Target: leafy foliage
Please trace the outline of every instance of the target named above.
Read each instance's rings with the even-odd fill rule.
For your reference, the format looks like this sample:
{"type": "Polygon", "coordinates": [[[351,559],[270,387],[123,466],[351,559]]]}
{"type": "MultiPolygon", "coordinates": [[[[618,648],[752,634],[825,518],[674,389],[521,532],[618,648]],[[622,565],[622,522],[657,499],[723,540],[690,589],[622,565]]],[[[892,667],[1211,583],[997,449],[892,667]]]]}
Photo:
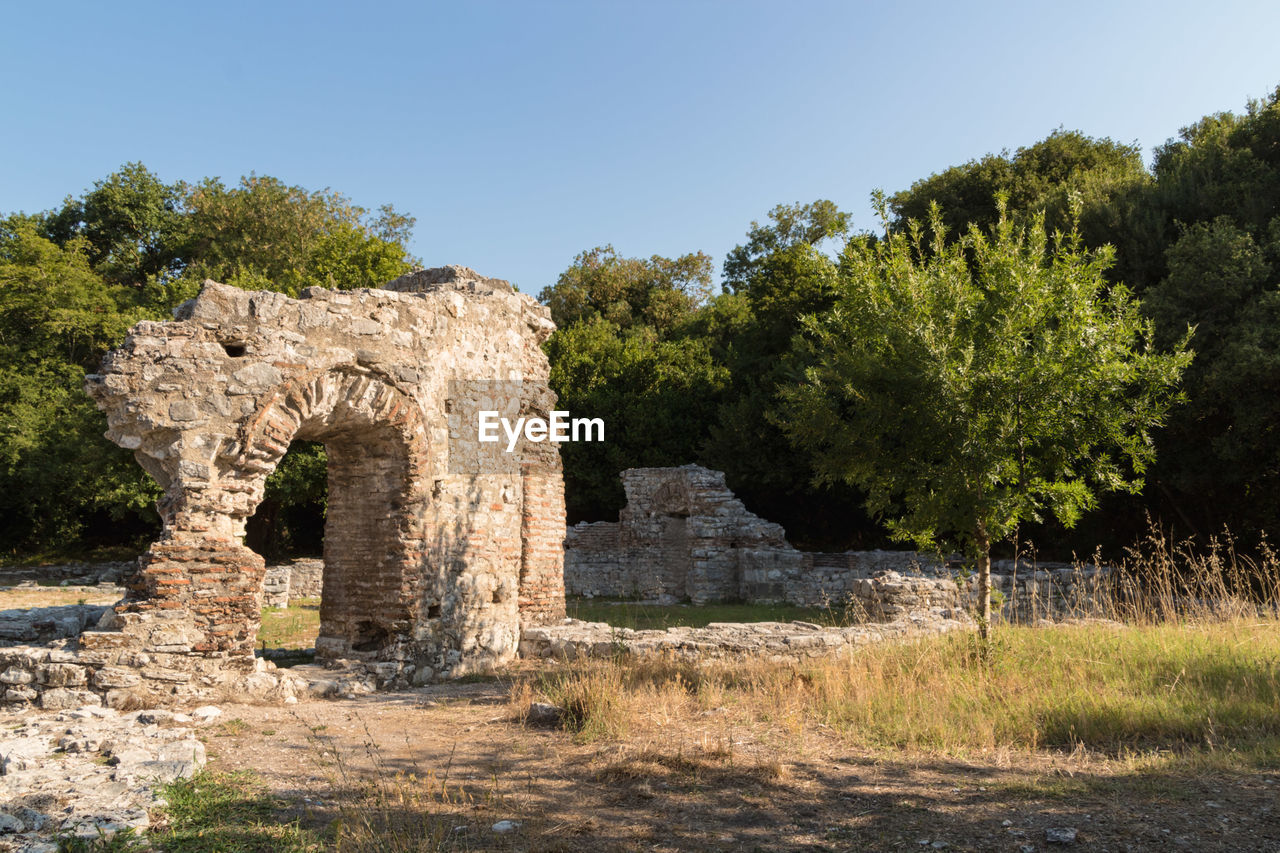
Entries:
{"type": "MultiPolygon", "coordinates": [[[[1145,430],[1153,444],[1123,445],[1064,408],[1035,397],[1062,386],[1023,387],[1021,417],[1042,417],[1085,447],[1113,449],[1086,463],[1053,450],[1052,433],[1022,432],[1023,451],[1046,471],[1025,466],[1016,483],[1035,488],[1016,499],[988,486],[985,499],[1004,508],[992,516],[1047,519],[1074,519],[1108,489],[1146,484],[1141,495],[1108,498],[1107,525],[1121,514],[1138,523],[1145,509],[1203,535],[1227,525],[1248,536],[1273,525],[1280,498],[1280,132],[1280,89],[1241,112],[1206,115],[1159,148],[1148,171],[1136,146],[1061,129],[1030,146],[977,159],[925,178],[889,198],[889,241],[853,231],[850,216],[828,200],[778,205],[724,258],[720,293],[707,254],[624,259],[610,245],[583,251],[542,295],[560,328],[548,344],[554,387],[571,412],[606,418],[608,441],[564,449],[571,518],[609,518],[622,501],[616,473],[628,466],[700,462],[719,469],[753,510],[786,526],[793,540],[808,547],[879,546],[883,532],[863,508],[869,497],[852,477],[814,477],[815,449],[798,452],[789,439],[806,369],[850,369],[832,356],[842,324],[865,338],[861,358],[902,359],[896,393],[958,394],[967,385],[941,381],[947,364],[975,382],[974,365],[955,354],[906,369],[932,349],[900,335],[879,315],[850,319],[855,272],[875,258],[903,281],[947,280],[961,293],[960,251],[973,286],[993,295],[950,306],[968,311],[965,328],[942,325],[942,302],[922,313],[917,334],[934,327],[932,346],[970,334],[1013,335],[996,321],[999,298],[1020,316],[1027,349],[997,353],[974,336],[970,357],[983,361],[990,401],[1010,392],[1019,374],[1069,357],[1054,310],[1078,325],[1090,319],[1063,303],[1068,278],[1106,277],[1079,286],[1096,318],[1129,326],[1144,358],[1179,358],[1189,325],[1196,357],[1184,374],[1188,405],[1172,409],[1165,427],[1145,430]],[[1044,302],[1002,288],[997,261],[1041,284],[1044,302]],[[934,202],[951,243],[911,230],[911,220],[930,221],[934,202]],[[1143,326],[1121,281],[1142,301],[1143,326]],[[1037,270],[1026,255],[1039,247],[1045,254],[1037,270]],[[810,350],[792,348],[802,330],[810,350]],[[1003,215],[992,200],[1007,197],[1003,215]]],[[[100,437],[106,425],[80,390],[83,377],[139,318],[162,319],[206,279],[297,294],[306,286],[369,287],[408,271],[411,218],[385,206],[370,213],[332,190],[311,191],[268,176],[169,183],[132,162],[47,213],[0,216],[0,549],[70,551],[142,537],[152,528],[154,488],[125,453],[100,437]]],[[[273,479],[250,536],[264,551],[314,550],[323,508],[324,452],[312,446],[291,452],[273,479]]],[[[1077,394],[1131,394],[1126,419],[1155,412],[1152,399],[1110,374],[1077,373],[1077,394]]],[[[977,449],[1000,420],[994,414],[951,424],[977,449]]],[[[948,498],[934,485],[937,506],[972,499],[964,489],[948,498]]],[[[922,428],[937,429],[936,406],[921,407],[922,428]]],[[[1135,526],[1114,533],[1113,546],[1139,532],[1135,526]]],[[[880,510],[890,515],[903,507],[900,494],[880,510]]],[[[887,412],[867,430],[895,421],[887,412]]]]}
{"type": "Polygon", "coordinates": [[[1153,457],[1151,431],[1162,423],[1176,384],[1190,358],[1180,343],[1170,355],[1151,348],[1151,328],[1124,287],[1107,287],[1104,274],[1112,253],[1084,251],[1075,232],[1050,241],[1040,220],[1024,230],[1002,215],[989,235],[972,225],[961,240],[946,242],[942,216],[934,207],[927,236],[917,224],[880,242],[852,241],[840,258],[840,298],[828,313],[807,317],[794,359],[804,370],[781,394],[787,406],[779,419],[794,442],[812,456],[819,481],[853,483],[866,490],[868,509],[886,520],[893,536],[929,547],[961,547],[980,558],[979,573],[987,572],[990,544],[1009,535],[1019,522],[1054,515],[1069,526],[1094,505],[1098,491],[1142,488],[1142,473],[1153,457]]]}
{"type": "Polygon", "coordinates": [[[599,317],[558,330],[546,346],[552,366],[551,384],[560,397],[559,406],[576,414],[602,418],[606,425],[606,442],[567,443],[562,449],[567,483],[566,494],[567,508],[571,518],[605,517],[621,508],[623,498],[617,472],[629,467],[681,465],[698,458],[698,445],[728,376],[724,366],[715,364],[704,341],[688,338],[661,341],[649,328],[623,330],[599,317]]]}
{"type": "Polygon", "coordinates": [[[545,289],[539,296],[551,309],[553,319],[561,328],[602,318],[621,330],[646,327],[666,337],[694,310],[708,300],[711,290],[711,258],[703,253],[691,253],[672,260],[656,255],[648,259],[620,258],[611,245],[581,252],[553,286],[545,289]]]}
{"type": "Polygon", "coordinates": [[[1013,154],[991,154],[918,181],[889,199],[895,230],[906,230],[910,221],[927,221],[933,203],[942,209],[943,222],[949,233],[962,233],[972,224],[986,230],[996,223],[997,211],[993,200],[1002,193],[1007,199],[1007,213],[1024,225],[1043,213],[1048,234],[1071,226],[1079,229],[1086,245],[1095,248],[1115,240],[1116,212],[1132,195],[1150,184],[1151,177],[1142,164],[1140,147],[1060,129],[1031,146],[1020,148],[1013,154]],[[1079,208],[1073,220],[1068,199],[1075,198],[1079,208]]]}
{"type": "Polygon", "coordinates": [[[1276,331],[1277,303],[1280,297],[1280,103],[1280,88],[1264,100],[1251,102],[1244,114],[1220,113],[1202,118],[1156,151],[1153,186],[1127,214],[1128,239],[1119,249],[1162,339],[1171,340],[1188,324],[1196,326],[1196,360],[1186,377],[1190,405],[1175,414],[1160,441],[1162,456],[1154,472],[1158,500],[1191,532],[1207,535],[1226,525],[1250,537],[1274,525],[1280,501],[1280,445],[1275,426],[1280,420],[1280,338],[1276,331]]]}
{"type": "Polygon", "coordinates": [[[748,284],[761,262],[777,252],[805,245],[816,247],[827,240],[839,241],[847,235],[851,226],[850,216],[829,200],[822,199],[806,204],[778,205],[769,212],[768,216],[772,223],[764,226],[753,220],[749,229],[746,243],[738,246],[729,252],[724,265],[724,281],[726,289],[735,290],[748,284]]]}
{"type": "MultiPolygon", "coordinates": [[[[166,184],[139,163],[130,163],[52,213],[0,217],[0,512],[0,549],[68,554],[101,544],[131,544],[153,532],[157,520],[152,505],[159,491],[126,452],[104,440],[105,420],[82,391],[85,373],[94,371],[103,353],[122,342],[128,328],[141,318],[166,319],[172,305],[194,294],[206,276],[241,285],[296,293],[304,286],[349,287],[370,286],[405,273],[412,264],[404,244],[413,220],[385,206],[373,218],[338,194],[293,188],[274,178],[251,176],[230,190],[217,181],[166,184]]],[[[285,465],[268,490],[268,509],[298,531],[316,527],[323,512],[324,456],[309,450],[285,465]]],[[[295,536],[286,529],[272,535],[286,548],[295,536]]]]}

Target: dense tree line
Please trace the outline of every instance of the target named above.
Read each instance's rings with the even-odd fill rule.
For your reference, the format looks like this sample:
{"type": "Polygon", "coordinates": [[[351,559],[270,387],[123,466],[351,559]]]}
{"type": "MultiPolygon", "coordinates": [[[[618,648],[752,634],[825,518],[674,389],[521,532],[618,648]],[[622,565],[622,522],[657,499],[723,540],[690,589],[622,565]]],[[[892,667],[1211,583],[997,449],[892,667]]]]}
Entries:
{"type": "MultiPolygon", "coordinates": [[[[1106,512],[1089,515],[1074,539],[1052,520],[1030,532],[1052,548],[1091,548],[1098,542],[1120,548],[1133,540],[1150,514],[1185,533],[1209,537],[1226,527],[1250,541],[1274,524],[1280,510],[1280,103],[1280,90],[1237,114],[1206,116],[1157,149],[1152,168],[1144,167],[1138,147],[1059,129],[1032,146],[989,155],[932,175],[887,198],[888,235],[902,234],[936,210],[950,239],[996,226],[1000,197],[1009,222],[1026,229],[1041,221],[1047,234],[1074,232],[1083,251],[1113,247],[1105,274],[1111,287],[1131,291],[1151,326],[1156,349],[1173,354],[1192,328],[1193,360],[1183,376],[1184,400],[1152,434],[1156,455],[1137,494],[1102,498],[1106,512]]],[[[642,448],[621,443],[608,451],[571,447],[565,452],[571,518],[611,518],[621,500],[613,480],[619,467],[697,461],[726,471],[731,484],[755,511],[783,523],[796,541],[830,548],[882,543],[885,527],[863,509],[867,498],[796,447],[779,426],[788,419],[780,400],[807,383],[803,318],[822,318],[849,295],[849,259],[886,235],[853,232],[849,215],[827,201],[776,207],[765,224],[751,223],[745,242],[730,252],[723,265],[723,292],[707,299],[686,280],[654,277],[652,288],[681,293],[679,317],[654,324],[632,309],[632,296],[598,265],[585,275],[598,250],[582,255],[544,295],[562,328],[552,340],[553,382],[567,405],[631,426],[634,410],[666,429],[646,434],[642,448]],[[587,320],[563,310],[559,292],[587,287],[601,307],[587,320]],[[643,381],[630,375],[643,352],[643,381]]],[[[657,271],[670,261],[655,257],[642,263],[657,271]]],[[[918,247],[922,258],[934,251],[926,240],[918,247]]]]}
{"type": "MultiPolygon", "coordinates": [[[[730,484],[757,514],[784,524],[795,542],[816,548],[873,547],[887,543],[885,520],[867,511],[866,481],[833,475],[833,462],[812,450],[825,444],[797,430],[795,408],[826,356],[815,347],[859,291],[855,272],[871,253],[912,233],[913,223],[935,221],[946,237],[914,242],[913,262],[928,270],[933,256],[980,271],[979,240],[962,235],[1044,231],[1047,258],[1055,234],[1071,234],[1080,255],[1105,251],[1103,299],[1129,293],[1141,316],[1125,328],[1149,329],[1153,352],[1175,355],[1192,327],[1181,403],[1149,434],[1155,453],[1134,494],[1102,499],[1105,511],[1086,515],[1075,540],[1051,519],[1029,532],[1051,548],[1127,545],[1149,512],[1183,532],[1208,536],[1227,526],[1247,539],[1274,525],[1280,505],[1280,95],[1279,91],[1242,111],[1205,117],[1159,148],[1149,169],[1136,147],[1061,129],[1030,146],[953,166],[883,199],[886,223],[877,233],[855,230],[852,217],[828,200],[780,205],[754,223],[717,270],[713,259],[697,250],[676,258],[624,258],[607,246],[585,250],[541,293],[559,327],[546,346],[563,409],[607,420],[608,442],[564,445],[569,520],[612,518],[623,502],[617,475],[625,467],[697,462],[726,471],[730,484]]],[[[82,377],[141,318],[163,318],[206,279],[297,294],[305,286],[368,287],[402,274],[413,264],[406,247],[413,221],[387,207],[371,214],[336,192],[307,190],[267,177],[166,184],[140,164],[131,164],[46,213],[0,217],[0,547],[7,552],[72,551],[99,544],[131,544],[153,532],[155,489],[128,455],[101,438],[105,423],[81,391],[82,377]]],[[[262,550],[314,549],[324,501],[323,448],[306,444],[287,455],[249,532],[262,550]]],[[[848,399],[836,410],[855,423],[848,399]]]]}

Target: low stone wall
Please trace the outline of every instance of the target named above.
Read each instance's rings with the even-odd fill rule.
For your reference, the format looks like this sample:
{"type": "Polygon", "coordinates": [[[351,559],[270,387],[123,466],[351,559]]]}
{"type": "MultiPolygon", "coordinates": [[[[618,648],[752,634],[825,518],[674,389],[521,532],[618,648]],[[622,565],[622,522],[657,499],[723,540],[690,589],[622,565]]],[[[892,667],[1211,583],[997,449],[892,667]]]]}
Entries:
{"type": "MultiPolygon", "coordinates": [[[[803,552],[799,566],[774,573],[769,583],[781,594],[755,597],[755,601],[774,601],[804,606],[826,606],[859,609],[872,613],[886,601],[893,607],[896,584],[882,588],[885,577],[897,576],[931,578],[950,585],[955,606],[975,607],[977,602],[977,576],[954,560],[945,562],[936,555],[913,552],[869,551],[838,554],[803,552]]],[[[1012,560],[992,562],[991,588],[996,594],[992,609],[999,620],[1025,622],[1043,618],[1056,619],[1105,615],[1113,573],[1109,567],[1060,563],[1030,564],[1021,560],[1016,568],[1012,560]]]]}
{"type": "MultiPolygon", "coordinates": [[[[122,709],[222,700],[232,695],[267,701],[286,701],[303,689],[303,685],[265,660],[256,660],[249,672],[194,665],[192,661],[173,655],[120,652],[107,648],[62,649],[55,646],[19,646],[0,648],[0,705],[36,705],[47,710],[100,706],[122,709]]],[[[82,641],[92,633],[81,634],[82,641]]]]}
{"type": "Polygon", "coordinates": [[[301,558],[285,564],[267,566],[264,582],[264,593],[263,606],[282,608],[294,601],[305,598],[318,598],[322,596],[324,565],[323,559],[301,558]]]}
{"type": "Polygon", "coordinates": [[[860,552],[830,553],[792,551],[783,553],[784,559],[771,566],[763,555],[757,555],[757,565],[743,570],[744,599],[764,603],[787,603],[802,606],[842,606],[854,598],[871,601],[872,589],[865,582],[885,572],[905,576],[948,577],[943,561],[935,555],[877,550],[860,552]]]}
{"type": "Polygon", "coordinates": [[[756,659],[780,661],[843,657],[859,647],[888,640],[938,634],[966,627],[967,622],[922,615],[891,623],[829,628],[806,623],[713,623],[703,628],[673,628],[665,630],[635,630],[568,619],[565,624],[526,629],[521,641],[520,656],[527,659],[558,659],[569,660],[626,656],[669,655],[679,659],[699,661],[756,659]]]}
{"type": "Polygon", "coordinates": [[[0,611],[0,647],[35,643],[42,644],[77,636],[89,627],[95,625],[109,608],[104,605],[83,605],[74,605],[13,609],[0,611]]]}
{"type": "Polygon", "coordinates": [[[827,627],[805,622],[713,623],[703,628],[678,627],[665,630],[635,630],[569,619],[557,625],[524,629],[519,655],[531,659],[611,658],[621,655],[669,655],[684,659],[707,660],[754,658],[788,660],[842,656],[859,646],[891,639],[943,633],[973,624],[961,606],[960,593],[951,579],[908,576],[882,570],[875,578],[863,579],[854,585],[858,610],[851,618],[861,623],[843,627],[827,627]]]}
{"type": "Polygon", "coordinates": [[[102,584],[121,585],[136,568],[136,561],[116,561],[97,563],[79,563],[33,566],[20,566],[0,568],[0,587],[18,586],[23,584],[92,586],[102,584]]]}
{"type": "MultiPolygon", "coordinates": [[[[726,486],[723,474],[693,465],[676,468],[629,469],[621,474],[628,501],[617,522],[579,523],[568,530],[565,542],[565,590],[572,595],[632,598],[665,602],[687,599],[696,605],[727,600],[850,608],[874,619],[919,607],[918,591],[903,586],[900,578],[919,577],[944,582],[929,593],[932,607],[970,606],[976,600],[976,583],[957,558],[909,551],[800,552],[787,543],[783,529],[750,513],[726,486]]],[[[997,594],[997,618],[1023,621],[1045,618],[1103,615],[1111,570],[1057,563],[1033,565],[1004,561],[993,563],[992,588],[997,594]]]]}
{"type": "MultiPolygon", "coordinates": [[[[1114,568],[1089,564],[1077,566],[1063,563],[1050,563],[1029,566],[1023,561],[1015,572],[1011,561],[997,561],[992,566],[992,589],[1003,600],[1001,606],[992,608],[1004,621],[1033,622],[1040,619],[1059,620],[1070,617],[1111,617],[1112,586],[1116,577],[1114,568]]],[[[964,582],[966,607],[976,605],[977,578],[970,576],[964,582]]]]}

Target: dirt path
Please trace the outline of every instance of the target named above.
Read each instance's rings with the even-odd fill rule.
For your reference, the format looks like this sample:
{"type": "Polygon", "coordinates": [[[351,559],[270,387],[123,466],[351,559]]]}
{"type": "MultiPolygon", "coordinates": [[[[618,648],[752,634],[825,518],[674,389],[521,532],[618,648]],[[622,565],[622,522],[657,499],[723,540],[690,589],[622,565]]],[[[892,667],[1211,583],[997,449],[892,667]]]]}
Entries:
{"type": "Polygon", "coordinates": [[[705,725],[667,732],[659,724],[620,743],[581,744],[559,729],[523,726],[514,719],[504,684],[438,685],[417,691],[276,707],[224,705],[224,722],[207,731],[211,770],[253,769],[282,803],[282,814],[321,827],[336,818],[414,826],[412,833],[430,832],[465,849],[556,850],[989,850],[1012,851],[1068,849],[1046,839],[1049,829],[1074,828],[1076,850],[1280,851],[1280,774],[1134,772],[1123,762],[1081,755],[1009,753],[966,762],[927,756],[897,759],[848,749],[820,730],[789,735],[731,726],[709,713],[705,725]],[[495,833],[491,826],[502,820],[521,822],[511,833],[495,833]]]}

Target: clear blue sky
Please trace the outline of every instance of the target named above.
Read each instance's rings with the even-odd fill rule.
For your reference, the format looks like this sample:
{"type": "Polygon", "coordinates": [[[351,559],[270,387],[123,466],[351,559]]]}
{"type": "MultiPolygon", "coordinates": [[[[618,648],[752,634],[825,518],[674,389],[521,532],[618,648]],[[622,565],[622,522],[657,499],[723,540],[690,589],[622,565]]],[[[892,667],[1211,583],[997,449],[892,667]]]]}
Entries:
{"type": "Polygon", "coordinates": [[[1280,2],[893,3],[636,0],[409,3],[37,3],[24,0],[0,8],[0,212],[46,210],[130,161],[141,161],[167,181],[219,176],[231,184],[252,170],[312,189],[331,187],[370,209],[386,202],[418,218],[412,250],[429,266],[460,262],[534,292],[555,279],[580,250],[610,242],[624,255],[711,253],[717,263],[774,204],[828,198],[854,214],[856,228],[874,226],[867,199],[872,188],[895,191],[935,171],[993,151],[1032,143],[1060,126],[1153,148],[1205,113],[1239,109],[1280,85],[1280,2]]]}

